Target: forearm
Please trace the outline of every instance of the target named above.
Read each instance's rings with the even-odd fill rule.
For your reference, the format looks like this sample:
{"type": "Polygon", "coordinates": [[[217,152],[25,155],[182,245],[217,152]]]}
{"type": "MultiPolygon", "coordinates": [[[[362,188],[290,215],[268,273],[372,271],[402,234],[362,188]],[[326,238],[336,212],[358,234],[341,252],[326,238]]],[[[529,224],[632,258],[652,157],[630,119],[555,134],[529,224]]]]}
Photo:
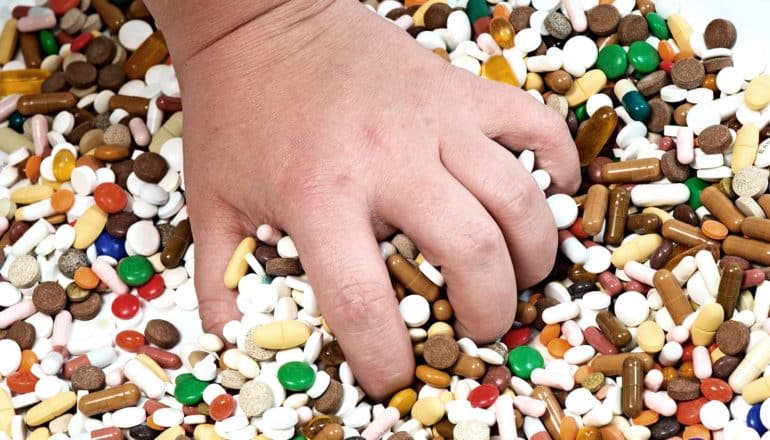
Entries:
{"type": "Polygon", "coordinates": [[[328,5],[329,1],[303,0],[227,0],[215,3],[204,0],[144,0],[164,35],[175,63],[180,66],[198,52],[214,43],[224,36],[235,31],[248,23],[269,15],[260,28],[259,35],[255,35],[255,43],[263,42],[267,39],[279,34],[281,29],[292,23],[300,21],[328,5]]]}

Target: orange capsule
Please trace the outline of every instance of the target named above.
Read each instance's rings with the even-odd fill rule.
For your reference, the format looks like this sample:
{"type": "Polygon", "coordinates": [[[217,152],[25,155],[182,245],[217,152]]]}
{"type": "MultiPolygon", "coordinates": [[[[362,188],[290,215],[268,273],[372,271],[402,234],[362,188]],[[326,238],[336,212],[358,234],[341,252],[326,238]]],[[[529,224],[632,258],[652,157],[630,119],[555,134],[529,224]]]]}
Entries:
{"type": "Polygon", "coordinates": [[[21,360],[19,368],[19,371],[23,372],[27,372],[31,371],[31,367],[38,362],[38,358],[36,354],[31,350],[27,349],[22,351],[21,356],[21,360]]]}
{"type": "Polygon", "coordinates": [[[667,61],[673,61],[675,56],[674,51],[670,44],[665,40],[661,40],[658,44],[658,52],[662,60],[667,61]]]}
{"type": "Polygon", "coordinates": [[[548,353],[555,358],[561,359],[568,350],[573,347],[565,339],[557,338],[550,341],[547,345],[548,353]]]}
{"type": "Polygon", "coordinates": [[[559,337],[561,330],[560,325],[556,324],[545,325],[539,336],[540,342],[544,345],[546,345],[554,339],[559,337]]]}
{"type": "Polygon", "coordinates": [[[25,164],[24,170],[25,174],[30,180],[33,183],[37,183],[40,176],[40,165],[42,161],[42,157],[34,155],[28,158],[25,164]]]}
{"type": "Polygon", "coordinates": [[[510,11],[508,5],[504,3],[499,3],[494,7],[493,12],[493,18],[501,18],[508,19],[510,14],[510,11]]]}

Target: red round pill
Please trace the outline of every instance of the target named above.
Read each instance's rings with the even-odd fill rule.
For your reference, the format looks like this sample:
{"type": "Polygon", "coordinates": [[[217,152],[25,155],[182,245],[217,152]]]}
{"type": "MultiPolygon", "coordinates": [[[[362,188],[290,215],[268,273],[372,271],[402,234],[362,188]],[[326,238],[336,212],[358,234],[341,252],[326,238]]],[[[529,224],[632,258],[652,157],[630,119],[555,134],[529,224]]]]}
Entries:
{"type": "Polygon", "coordinates": [[[117,346],[126,351],[134,353],[138,351],[138,349],[146,343],[145,338],[143,334],[137,331],[128,329],[120,332],[116,335],[115,342],[117,346]]]}
{"type": "Polygon", "coordinates": [[[482,384],[471,391],[468,396],[468,400],[470,401],[472,407],[481,408],[487,408],[493,405],[499,396],[500,393],[498,388],[491,384],[482,384]]]}
{"type": "Polygon", "coordinates": [[[112,312],[117,318],[124,319],[131,319],[138,313],[140,306],[140,302],[137,296],[129,294],[121,294],[116,297],[113,302],[111,308],[112,312]]]}
{"type": "Polygon", "coordinates": [[[516,328],[512,328],[503,336],[502,341],[508,348],[509,350],[528,343],[531,338],[531,332],[529,327],[520,327],[516,328]]]}
{"type": "Polygon", "coordinates": [[[230,395],[225,393],[214,398],[209,406],[209,414],[213,420],[220,421],[229,417],[235,409],[235,399],[230,395]]]}
{"type": "Polygon", "coordinates": [[[154,274],[144,285],[138,287],[137,291],[139,296],[144,299],[149,301],[156,298],[160,296],[164,293],[165,289],[165,284],[164,280],[160,274],[154,274]]]}
{"type": "Polygon", "coordinates": [[[110,214],[120,213],[125,207],[127,203],[127,196],[121,187],[115,183],[105,182],[97,186],[94,191],[94,199],[98,207],[110,214]]]}

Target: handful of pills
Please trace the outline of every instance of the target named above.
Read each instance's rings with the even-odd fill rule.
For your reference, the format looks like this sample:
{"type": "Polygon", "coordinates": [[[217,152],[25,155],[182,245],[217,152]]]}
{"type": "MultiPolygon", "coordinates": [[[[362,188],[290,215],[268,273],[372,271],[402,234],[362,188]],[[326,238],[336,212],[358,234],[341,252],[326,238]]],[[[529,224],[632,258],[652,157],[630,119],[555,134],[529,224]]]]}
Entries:
{"type": "MultiPolygon", "coordinates": [[[[364,395],[320,311],[291,238],[264,224],[234,250],[223,283],[238,292],[237,305],[244,318],[226,324],[223,337],[187,331],[198,306],[192,277],[194,250],[184,199],[181,98],[164,40],[141,1],[49,1],[46,6],[16,6],[0,31],[0,245],[0,438],[197,439],[499,439],[760,439],[770,426],[770,323],[770,196],[767,192],[770,163],[770,76],[764,53],[751,46],[734,48],[737,30],[729,21],[717,18],[698,30],[680,13],[678,0],[567,0],[367,1],[364,6],[405,30],[432,55],[484,78],[520,87],[564,117],[575,138],[585,181],[578,196],[552,195],[546,199],[559,229],[560,252],[554,270],[539,287],[520,293],[515,324],[498,342],[484,346],[454,336],[452,306],[445,296],[443,276],[403,233],[379,244],[417,359],[414,384],[379,404],[364,395]]],[[[534,153],[524,150],[518,158],[544,193],[551,183],[548,173],[535,169],[534,153]]]]}

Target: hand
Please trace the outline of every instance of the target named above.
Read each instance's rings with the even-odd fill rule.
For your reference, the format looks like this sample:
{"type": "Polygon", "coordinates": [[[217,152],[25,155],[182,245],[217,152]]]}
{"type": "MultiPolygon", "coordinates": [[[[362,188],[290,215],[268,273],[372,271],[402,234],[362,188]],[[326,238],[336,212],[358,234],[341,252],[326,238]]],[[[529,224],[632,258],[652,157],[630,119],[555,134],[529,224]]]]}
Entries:
{"type": "Polygon", "coordinates": [[[413,239],[428,261],[441,268],[456,315],[458,333],[486,344],[505,333],[514,321],[518,288],[526,288],[545,278],[552,267],[557,246],[557,232],[543,193],[509,150],[534,149],[539,166],[552,174],[552,191],[573,193],[579,185],[578,156],[563,119],[522,91],[508,85],[480,79],[453,67],[412,40],[406,33],[352,1],[326,1],[315,13],[300,17],[286,12],[291,2],[249,22],[191,56],[179,67],[185,108],[185,170],[191,219],[196,245],[196,283],[205,330],[218,331],[229,320],[238,318],[233,293],[223,288],[223,270],[237,243],[264,222],[286,231],[294,239],[328,325],[338,339],[361,386],[377,399],[413,381],[413,353],[386,269],[377,244],[398,229],[413,239]]]}

